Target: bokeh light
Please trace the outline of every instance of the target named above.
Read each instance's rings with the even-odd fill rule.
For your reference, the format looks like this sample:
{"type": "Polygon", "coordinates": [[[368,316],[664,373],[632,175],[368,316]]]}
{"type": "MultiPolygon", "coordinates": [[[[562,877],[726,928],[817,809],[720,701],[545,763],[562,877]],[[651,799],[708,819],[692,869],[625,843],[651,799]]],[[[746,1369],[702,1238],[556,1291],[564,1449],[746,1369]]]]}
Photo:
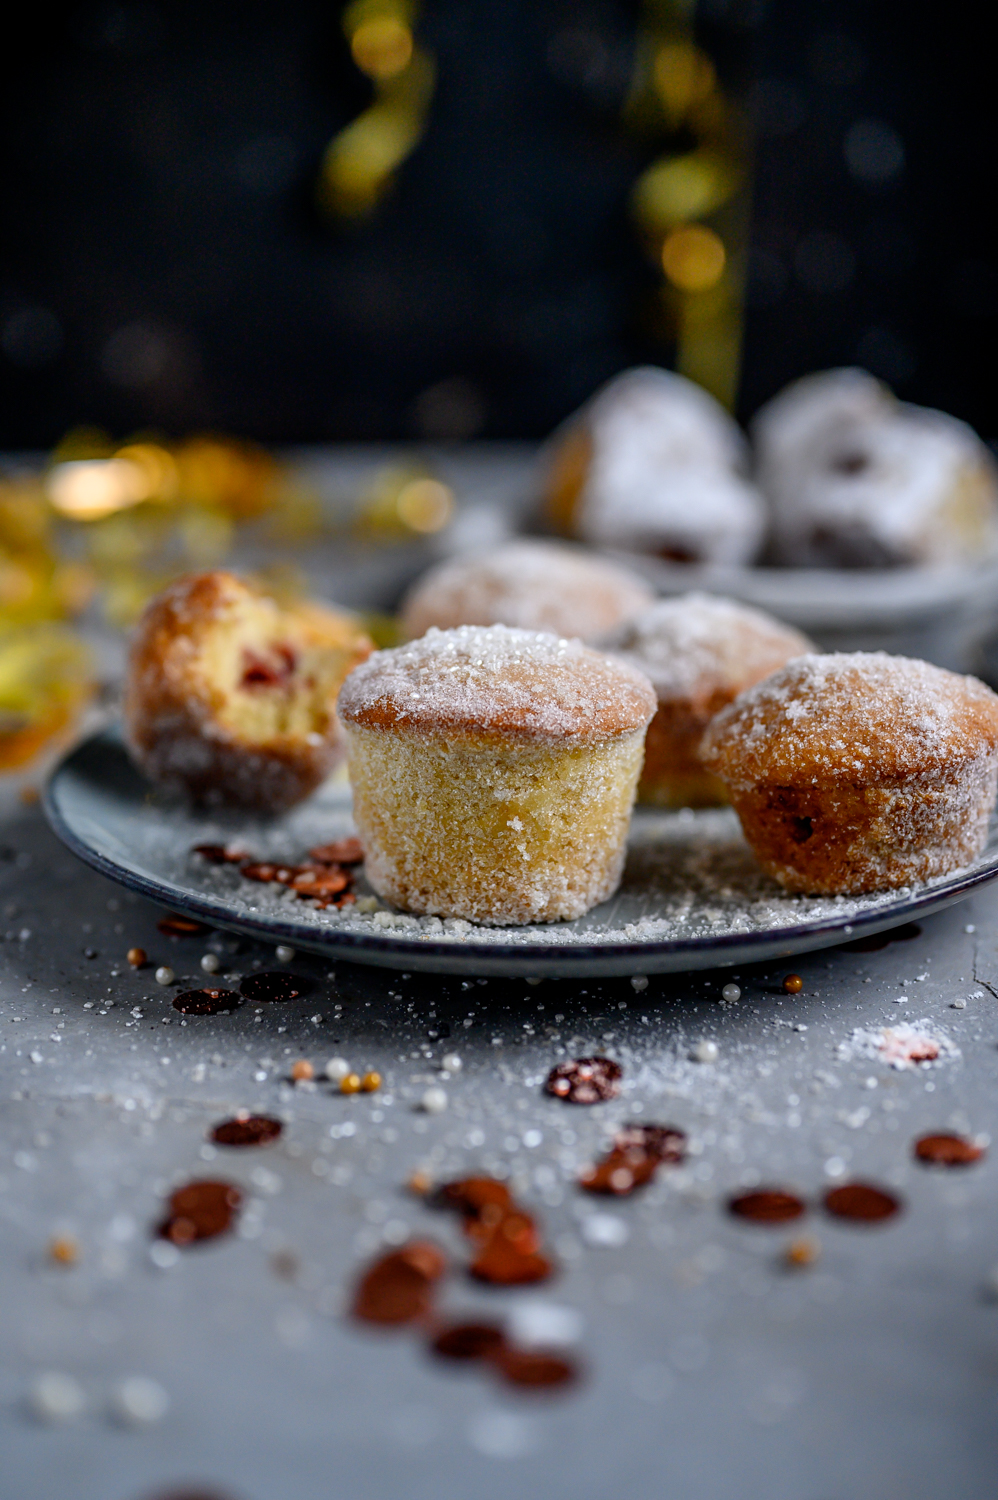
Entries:
{"type": "Polygon", "coordinates": [[[686,225],[669,234],[662,247],[662,264],[669,281],[683,292],[704,292],[715,286],[723,275],[726,262],[726,251],[720,238],[713,230],[701,225],[686,225]]]}

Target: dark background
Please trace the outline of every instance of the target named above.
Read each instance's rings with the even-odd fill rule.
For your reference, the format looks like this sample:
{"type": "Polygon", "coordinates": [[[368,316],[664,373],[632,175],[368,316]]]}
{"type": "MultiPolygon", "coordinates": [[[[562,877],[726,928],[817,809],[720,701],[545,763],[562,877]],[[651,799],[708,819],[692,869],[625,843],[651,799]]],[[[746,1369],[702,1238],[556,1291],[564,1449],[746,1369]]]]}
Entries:
{"type": "MultiPolygon", "coordinates": [[[[466,436],[539,437],[615,371],[640,360],[671,361],[647,314],[659,278],[640,247],[626,207],[631,184],[659,147],[628,132],[621,120],[641,6],[621,0],[425,0],[418,31],[440,70],[426,134],[374,219],[344,229],[316,212],[312,191],[323,147],[370,99],[369,85],[352,64],[334,4],[221,0],[32,6],[6,38],[0,266],[0,447],[48,446],[73,424],[98,422],[120,436],[151,424],[173,434],[209,426],[270,441],[466,436]]],[[[998,290],[990,205],[996,110],[984,6],[701,0],[697,24],[729,87],[745,94],[758,127],[741,416],[790,379],[813,368],[860,361],[907,398],[957,412],[990,438],[998,433],[991,368],[998,290]]]]}

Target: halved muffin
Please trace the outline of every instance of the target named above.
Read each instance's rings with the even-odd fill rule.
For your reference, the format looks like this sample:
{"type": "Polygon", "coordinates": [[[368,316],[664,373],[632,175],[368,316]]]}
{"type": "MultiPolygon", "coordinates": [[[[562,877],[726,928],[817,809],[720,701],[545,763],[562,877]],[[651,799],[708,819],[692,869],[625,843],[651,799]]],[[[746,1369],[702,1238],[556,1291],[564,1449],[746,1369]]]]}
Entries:
{"type": "Polygon", "coordinates": [[[369,654],[372,644],[350,615],[310,602],[285,608],[234,574],[219,570],[177,580],[149,605],[138,627],[131,651],[124,706],[128,744],[138,765],[155,783],[205,803],[277,812],[303,799],[326,777],[343,754],[335,716],[337,694],[346,674],[369,654]]]}

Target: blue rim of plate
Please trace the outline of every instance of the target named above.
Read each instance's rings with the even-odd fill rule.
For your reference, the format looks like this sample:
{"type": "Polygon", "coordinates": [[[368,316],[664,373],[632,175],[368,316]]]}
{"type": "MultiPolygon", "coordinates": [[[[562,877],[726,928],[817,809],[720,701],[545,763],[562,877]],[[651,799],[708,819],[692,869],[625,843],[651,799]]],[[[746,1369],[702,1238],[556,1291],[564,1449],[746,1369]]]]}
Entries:
{"type": "Polygon", "coordinates": [[[685,939],[624,943],[502,945],[496,942],[414,940],[391,933],[369,935],[271,917],[232,912],[225,901],[116,862],[89,843],[66,816],[60,798],[60,782],[77,771],[79,761],[102,740],[109,750],[126,757],[119,732],[105,728],[77,744],[52,771],[43,792],[43,808],[52,831],[73,854],[103,876],[158,904],[218,927],[270,943],[286,943],[299,949],[369,965],[399,969],[484,976],[584,978],[678,973],[786,958],[870,936],[946,908],[998,878],[998,846],[981,861],[893,902],[862,912],[787,927],[685,939]]]}

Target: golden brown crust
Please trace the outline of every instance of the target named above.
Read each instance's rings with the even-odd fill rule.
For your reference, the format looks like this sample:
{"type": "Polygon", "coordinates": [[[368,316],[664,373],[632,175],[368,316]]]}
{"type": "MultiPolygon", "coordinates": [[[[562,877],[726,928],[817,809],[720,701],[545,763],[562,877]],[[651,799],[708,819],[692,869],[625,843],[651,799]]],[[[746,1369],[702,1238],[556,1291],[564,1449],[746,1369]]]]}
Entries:
{"type": "Polygon", "coordinates": [[[639,801],[668,807],[720,805],[728,800],[722,782],[700,763],[700,742],[713,717],[739,694],[793,658],[811,650],[811,642],[799,632],[762,612],[728,599],[695,593],[659,602],[607,639],[611,647],[630,663],[646,673],[656,690],[659,705],[647,735],[645,763],[639,790],[639,801]]]}
{"type": "Polygon", "coordinates": [[[702,737],[714,714],[731,700],[726,692],[717,692],[695,704],[690,702],[661,702],[646,734],[644,763],[638,790],[638,800],[643,803],[663,807],[699,807],[723,805],[728,799],[724,784],[704,768],[699,754],[702,737]]]}
{"type": "Polygon", "coordinates": [[[638,670],[574,642],[539,633],[496,626],[460,628],[444,632],[432,629],[423,638],[404,647],[375,653],[345,681],[338,707],[343,720],[366,727],[432,736],[510,739],[520,743],[598,743],[645,728],[655,709],[652,686],[638,670]]]}
{"type": "Polygon", "coordinates": [[[249,738],[225,721],[227,690],[207,669],[206,658],[214,632],[228,624],[243,604],[262,597],[234,574],[219,570],[177,580],[150,604],[139,624],[131,649],[124,705],[126,731],[132,755],[149,778],[170,790],[184,792],[197,801],[276,811],[303,799],[322,781],[342,755],[335,719],[336,686],[349,669],[369,653],[372,645],[349,617],[313,604],[281,612],[268,602],[275,620],[301,650],[320,651],[332,665],[328,695],[309,734],[279,733],[262,740],[249,738]]]}
{"type": "Polygon", "coordinates": [[[740,697],[714,720],[704,739],[703,763],[725,781],[746,837],[761,865],[788,889],[800,893],[855,894],[922,881],[964,866],[983,849],[998,779],[998,697],[977,680],[884,653],[801,657],[740,697]]]}
{"type": "Polygon", "coordinates": [[[714,720],[702,746],[705,765],[732,787],[765,783],[803,785],[819,782],[890,781],[945,770],[998,749],[998,697],[981,682],[922,662],[878,653],[803,655],[743,694],[714,720]]]}

